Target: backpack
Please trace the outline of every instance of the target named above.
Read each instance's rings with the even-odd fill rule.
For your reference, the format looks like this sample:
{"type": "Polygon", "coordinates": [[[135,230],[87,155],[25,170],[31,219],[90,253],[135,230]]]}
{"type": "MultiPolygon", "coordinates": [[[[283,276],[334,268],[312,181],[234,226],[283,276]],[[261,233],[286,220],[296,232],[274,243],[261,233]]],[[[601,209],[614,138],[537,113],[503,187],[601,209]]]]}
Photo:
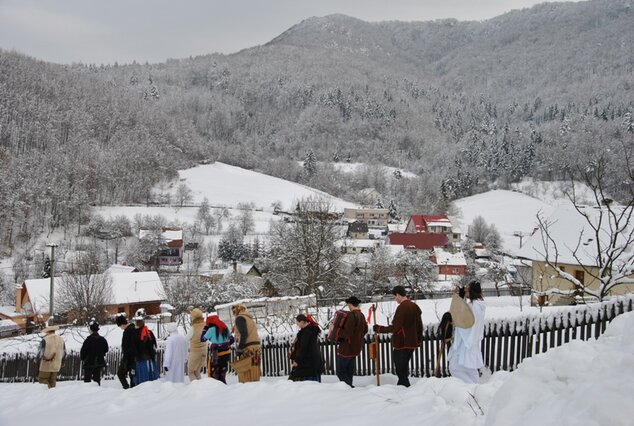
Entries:
{"type": "Polygon", "coordinates": [[[339,336],[349,313],[348,311],[337,310],[329,326],[328,334],[326,339],[331,342],[336,343],[339,341],[339,336]]]}

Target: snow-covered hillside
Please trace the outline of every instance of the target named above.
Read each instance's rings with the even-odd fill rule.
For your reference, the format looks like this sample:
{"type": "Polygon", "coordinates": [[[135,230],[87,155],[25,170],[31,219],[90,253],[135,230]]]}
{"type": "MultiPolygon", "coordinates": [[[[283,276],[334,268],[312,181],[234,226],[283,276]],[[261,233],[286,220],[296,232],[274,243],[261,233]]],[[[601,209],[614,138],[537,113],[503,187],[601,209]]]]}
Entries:
{"type": "MultiPolygon", "coordinates": [[[[218,162],[206,165],[200,165],[190,169],[179,171],[180,182],[186,184],[193,192],[193,203],[199,203],[206,197],[212,206],[221,206],[234,207],[241,203],[254,203],[256,208],[272,211],[272,203],[280,201],[282,210],[291,210],[299,199],[307,197],[323,197],[331,202],[334,208],[342,212],[344,207],[354,207],[355,205],[315,189],[299,184],[260,173],[218,162]]],[[[173,185],[170,191],[174,192],[177,185],[173,185]]]]}
{"type": "Polygon", "coordinates": [[[464,235],[468,235],[468,228],[476,217],[481,216],[489,225],[494,224],[500,234],[503,248],[512,253],[520,247],[520,238],[515,234],[520,233],[524,236],[530,235],[537,224],[536,217],[538,211],[547,216],[551,213],[553,206],[533,197],[518,192],[503,190],[495,190],[456,200],[452,203],[457,210],[457,215],[460,222],[459,226],[464,235]]]}

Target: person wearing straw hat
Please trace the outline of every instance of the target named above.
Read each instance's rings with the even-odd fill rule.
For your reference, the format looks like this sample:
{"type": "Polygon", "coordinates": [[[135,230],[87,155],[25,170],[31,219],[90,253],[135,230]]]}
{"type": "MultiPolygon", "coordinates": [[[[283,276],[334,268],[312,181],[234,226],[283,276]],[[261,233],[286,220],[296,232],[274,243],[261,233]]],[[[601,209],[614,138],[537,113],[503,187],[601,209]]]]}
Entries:
{"type": "Polygon", "coordinates": [[[38,383],[48,385],[48,389],[56,387],[57,375],[61,368],[66,354],[64,339],[60,336],[56,335],[55,331],[59,330],[59,326],[49,326],[41,330],[45,335],[40,344],[38,355],[40,362],[38,378],[38,383]]]}
{"type": "Polygon", "coordinates": [[[454,327],[453,334],[453,342],[449,351],[447,360],[450,374],[454,377],[458,378],[467,383],[478,383],[479,379],[479,369],[484,366],[481,344],[484,334],[484,323],[486,307],[482,295],[481,284],[477,281],[472,281],[465,287],[465,298],[472,315],[467,315],[458,314],[459,310],[452,311],[453,323],[454,327]]]}
{"type": "Polygon", "coordinates": [[[339,342],[336,359],[336,374],[339,380],[353,387],[353,380],[356,357],[359,355],[363,347],[365,335],[368,331],[366,319],[360,309],[360,305],[361,301],[355,296],[351,296],[345,300],[350,312],[347,316],[339,335],[339,342]]]}

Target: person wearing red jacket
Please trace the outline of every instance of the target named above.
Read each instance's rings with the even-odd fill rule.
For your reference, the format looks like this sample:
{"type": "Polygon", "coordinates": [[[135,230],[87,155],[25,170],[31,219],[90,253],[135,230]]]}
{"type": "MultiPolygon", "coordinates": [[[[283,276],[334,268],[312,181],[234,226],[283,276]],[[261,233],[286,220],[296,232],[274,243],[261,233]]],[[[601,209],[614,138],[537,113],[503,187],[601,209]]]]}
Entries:
{"type": "Polygon", "coordinates": [[[409,364],[414,350],[421,345],[423,331],[422,312],[419,306],[408,298],[406,290],[403,286],[395,286],[391,293],[393,294],[398,305],[391,326],[374,325],[373,330],[377,333],[392,333],[393,360],[398,380],[397,385],[409,387],[410,383],[408,378],[409,374],[409,364]]]}

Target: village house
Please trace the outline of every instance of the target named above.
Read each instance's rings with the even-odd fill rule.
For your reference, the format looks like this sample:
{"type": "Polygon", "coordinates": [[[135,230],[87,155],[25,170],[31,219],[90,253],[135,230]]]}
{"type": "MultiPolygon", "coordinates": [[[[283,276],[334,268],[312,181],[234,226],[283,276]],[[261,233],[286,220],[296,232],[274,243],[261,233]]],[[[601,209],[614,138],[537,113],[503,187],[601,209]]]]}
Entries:
{"type": "Polygon", "coordinates": [[[239,281],[248,281],[255,284],[259,288],[259,292],[262,296],[269,297],[274,297],[279,296],[279,292],[273,283],[268,278],[264,278],[262,274],[254,264],[246,264],[238,262],[234,260],[229,267],[211,270],[207,275],[208,279],[213,283],[216,283],[226,278],[233,276],[239,281]]]}
{"type": "Polygon", "coordinates": [[[448,216],[442,215],[412,215],[409,220],[406,226],[405,233],[413,234],[418,233],[424,233],[445,234],[450,242],[455,245],[460,245],[461,235],[459,230],[454,227],[448,216]]]}
{"type": "Polygon", "coordinates": [[[154,231],[142,227],[139,232],[139,239],[148,238],[156,238],[159,248],[158,253],[153,257],[155,266],[180,266],[183,262],[184,243],[183,238],[183,232],[181,228],[162,227],[159,235],[155,235],[154,231]]]}
{"type": "Polygon", "coordinates": [[[446,234],[440,233],[393,233],[388,235],[389,245],[403,246],[405,250],[413,251],[420,254],[432,251],[437,247],[445,248],[451,245],[451,244],[446,234]]]}
{"type": "MultiPolygon", "coordinates": [[[[137,309],[143,308],[149,316],[161,312],[160,305],[164,300],[164,290],[160,278],[154,270],[150,272],[116,273],[95,274],[94,279],[108,281],[112,290],[112,298],[105,308],[108,315],[113,316],[119,313],[125,313],[128,317],[132,316],[137,309]]],[[[3,307],[0,311],[0,319],[11,319],[25,331],[34,324],[42,324],[49,319],[50,278],[25,280],[21,286],[16,287],[16,294],[15,307],[3,307]]],[[[58,289],[64,285],[66,277],[63,275],[54,277],[54,288],[58,289]]],[[[67,320],[72,320],[73,314],[69,312],[63,312],[67,320]]],[[[60,306],[59,294],[55,293],[55,306],[60,306]]]]}
{"type": "MultiPolygon", "coordinates": [[[[531,267],[529,279],[534,295],[533,304],[549,304],[554,305],[575,303],[576,297],[582,294],[572,281],[564,278],[552,266],[557,266],[563,273],[568,274],[584,286],[592,290],[598,289],[600,281],[596,278],[601,276],[598,259],[606,253],[597,253],[595,234],[582,214],[571,204],[562,204],[556,208],[546,221],[547,225],[548,239],[543,235],[541,229],[528,237],[522,247],[517,253],[518,258],[529,260],[525,263],[531,267]],[[557,294],[558,291],[570,294],[557,294]]],[[[605,215],[607,210],[603,207],[590,207],[576,206],[584,214],[603,231],[600,235],[607,239],[614,232],[609,229],[610,222],[605,215]]],[[[630,271],[633,267],[633,247],[627,247],[619,258],[615,259],[614,266],[629,262],[630,271]]],[[[634,284],[624,284],[613,287],[609,294],[614,296],[634,292],[634,284]]],[[[618,238],[624,242],[629,230],[621,229],[618,238]]],[[[602,240],[601,245],[603,249],[607,248],[607,240],[602,240]]],[[[624,208],[612,207],[613,211],[619,211],[624,208]]],[[[630,274],[627,279],[634,280],[634,274],[630,274]]]]}
{"type": "Polygon", "coordinates": [[[359,208],[344,208],[344,218],[351,221],[353,220],[367,224],[370,227],[386,227],[389,219],[389,210],[384,208],[372,208],[363,207],[359,208]]]}
{"type": "Polygon", "coordinates": [[[348,224],[347,236],[353,239],[368,239],[368,225],[363,222],[356,221],[348,224]]]}
{"type": "Polygon", "coordinates": [[[436,246],[431,260],[438,265],[438,278],[446,280],[466,275],[466,269],[467,265],[464,253],[460,252],[450,252],[436,246]]]}
{"type": "Polygon", "coordinates": [[[371,239],[351,239],[347,238],[342,240],[338,240],[335,244],[341,247],[341,252],[344,254],[352,254],[373,253],[376,249],[378,247],[382,245],[381,240],[371,239]]]}

